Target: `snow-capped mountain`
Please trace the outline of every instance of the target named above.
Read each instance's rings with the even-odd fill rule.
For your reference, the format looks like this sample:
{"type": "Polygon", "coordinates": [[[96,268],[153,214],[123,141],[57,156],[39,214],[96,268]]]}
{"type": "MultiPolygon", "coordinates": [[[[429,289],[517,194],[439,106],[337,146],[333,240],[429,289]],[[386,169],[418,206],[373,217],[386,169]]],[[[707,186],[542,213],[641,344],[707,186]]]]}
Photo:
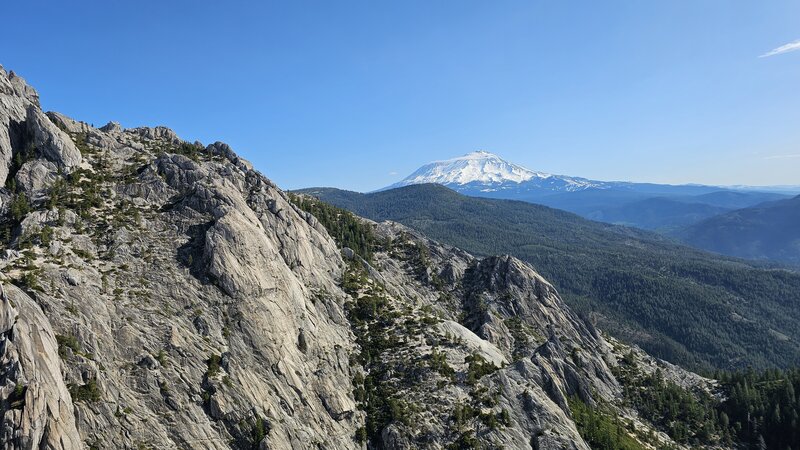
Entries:
{"type": "Polygon", "coordinates": [[[557,175],[534,171],[507,161],[492,153],[484,151],[476,151],[459,157],[441,161],[435,161],[422,166],[403,180],[388,187],[387,189],[416,184],[433,183],[444,185],[461,192],[480,192],[487,193],[501,191],[531,192],[536,191],[561,192],[571,192],[594,188],[602,189],[608,186],[607,183],[580,178],[557,175]]]}
{"type": "Polygon", "coordinates": [[[494,154],[484,151],[477,151],[455,158],[426,164],[401,181],[378,191],[382,191],[411,185],[432,183],[441,185],[467,196],[484,197],[531,202],[569,211],[593,220],[638,227],[647,229],[668,231],[697,222],[724,211],[752,206],[760,203],[788,198],[788,194],[800,194],[797,187],[756,187],[740,186],[732,187],[691,184],[676,185],[622,181],[602,181],[538,172],[507,161],[494,154]]]}
{"type": "Polygon", "coordinates": [[[535,177],[549,177],[549,174],[535,172],[518,165],[510,163],[491,153],[484,151],[476,151],[463,156],[446,160],[432,162],[421,167],[400,183],[407,185],[412,184],[432,183],[445,184],[466,184],[476,182],[491,184],[510,182],[520,183],[535,177]]]}

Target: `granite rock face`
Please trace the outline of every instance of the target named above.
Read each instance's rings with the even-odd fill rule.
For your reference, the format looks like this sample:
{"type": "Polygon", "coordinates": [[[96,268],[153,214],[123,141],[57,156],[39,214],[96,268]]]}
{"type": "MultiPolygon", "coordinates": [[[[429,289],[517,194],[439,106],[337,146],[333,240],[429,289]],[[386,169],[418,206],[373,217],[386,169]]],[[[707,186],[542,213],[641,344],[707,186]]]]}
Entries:
{"type": "MultiPolygon", "coordinates": [[[[0,212],[0,410],[2,443],[6,449],[229,448],[289,449],[442,448],[471,444],[512,449],[588,449],[571,417],[569,402],[576,398],[589,404],[617,405],[622,390],[612,370],[628,347],[605,339],[564,305],[554,288],[523,262],[507,256],[478,259],[460,250],[438,244],[398,224],[361,221],[375,236],[375,248],[368,262],[351,249],[339,247],[323,224],[223,143],[188,143],[166,127],[124,129],[115,122],[98,129],[56,113],[41,113],[36,92],[17,77],[0,69],[0,212]]],[[[670,373],[689,386],[703,385],[707,381],[672,367],[670,373]]],[[[633,413],[620,408],[617,412],[649,430],[633,413]]],[[[636,357],[654,367],[660,363],[637,351],[636,357]]]]}
{"type": "Polygon", "coordinates": [[[50,120],[36,105],[32,105],[27,108],[26,124],[28,129],[28,133],[32,136],[32,145],[47,159],[56,163],[59,168],[69,170],[79,165],[82,159],[79,151],[69,136],[63,132],[54,124],[50,120]]]}
{"type": "Polygon", "coordinates": [[[0,358],[0,398],[6,399],[8,406],[3,408],[1,439],[6,448],[37,448],[62,449],[83,448],[83,443],[76,427],[72,400],[61,374],[58,343],[48,320],[37,304],[27,295],[12,284],[0,289],[0,330],[2,354],[0,358]]]}
{"type": "Polygon", "coordinates": [[[19,168],[20,163],[26,161],[14,161],[14,155],[25,155],[26,159],[40,156],[67,172],[81,163],[81,154],[69,136],[58,128],[40,109],[38,93],[21,78],[12,72],[7,72],[0,65],[0,184],[5,184],[11,170],[19,168]]]}
{"type": "Polygon", "coordinates": [[[352,447],[356,428],[363,419],[353,400],[349,357],[354,341],[342,307],[345,297],[338,285],[342,263],[337,246],[322,228],[309,226],[305,213],[296,210],[280,190],[221,145],[183,147],[174,132],[163,127],[126,130],[114,125],[99,130],[54,113],[44,115],[38,108],[34,91],[2,72],[2,132],[17,132],[31,149],[20,168],[12,160],[22,154],[16,138],[4,141],[3,173],[15,176],[14,189],[4,189],[3,225],[8,237],[0,281],[6,292],[2,305],[4,343],[2,411],[6,448],[141,448],[248,448],[259,445],[266,448],[352,447]],[[22,217],[10,218],[8,203],[22,196],[30,204],[22,217]]]}
{"type": "MultiPolygon", "coordinates": [[[[555,449],[567,448],[588,449],[571,419],[566,397],[579,394],[592,402],[593,391],[599,400],[612,400],[620,391],[606,363],[615,364],[610,345],[590,332],[588,327],[568,310],[552,287],[523,262],[508,256],[477,259],[457,249],[440,245],[397,223],[374,224],[378,240],[392,243],[388,251],[377,251],[370,268],[381,275],[380,285],[391,306],[389,316],[400,313],[404,320],[422,324],[409,333],[405,324],[386,327],[386,334],[401,333],[405,344],[380,356],[381,364],[371,364],[366,371],[377,370],[380,377],[391,376],[390,384],[396,383],[398,397],[413,405],[425,405],[419,419],[409,424],[394,424],[382,443],[388,448],[443,448],[449,444],[473,439],[487,447],[555,449]],[[480,410],[454,426],[454,411],[480,410]],[[569,355],[578,345],[586,355],[585,361],[574,361],[569,355]],[[415,374],[412,382],[398,372],[398,366],[415,374]],[[436,360],[436,370],[421,370],[436,360]]],[[[368,287],[360,296],[370,295],[368,287]]]]}

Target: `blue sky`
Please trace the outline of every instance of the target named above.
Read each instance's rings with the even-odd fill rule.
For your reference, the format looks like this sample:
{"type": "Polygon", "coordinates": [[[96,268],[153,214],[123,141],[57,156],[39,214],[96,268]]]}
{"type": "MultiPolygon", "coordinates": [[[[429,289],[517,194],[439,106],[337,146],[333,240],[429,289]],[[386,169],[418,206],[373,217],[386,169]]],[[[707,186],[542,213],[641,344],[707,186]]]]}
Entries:
{"type": "Polygon", "coordinates": [[[424,163],[483,149],[535,170],[607,180],[724,184],[800,184],[800,49],[800,3],[795,1],[536,2],[437,1],[237,2],[204,1],[70,2],[29,0],[4,5],[0,63],[23,76],[40,91],[44,107],[99,125],[115,119],[127,127],[164,124],[187,140],[225,141],[282,187],[332,186],[364,191],[394,183],[424,163]],[[762,56],[787,44],[778,54],[762,56]]]}

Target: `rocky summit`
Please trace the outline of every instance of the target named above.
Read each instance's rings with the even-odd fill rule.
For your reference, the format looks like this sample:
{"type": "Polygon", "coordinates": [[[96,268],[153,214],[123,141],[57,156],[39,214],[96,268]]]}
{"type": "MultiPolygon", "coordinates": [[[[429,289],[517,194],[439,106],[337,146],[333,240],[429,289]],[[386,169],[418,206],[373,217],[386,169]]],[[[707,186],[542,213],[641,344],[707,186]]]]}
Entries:
{"type": "Polygon", "coordinates": [[[715,395],[715,383],[651,357],[606,336],[567,308],[552,285],[528,265],[510,256],[479,258],[431,240],[394,222],[375,223],[332,208],[312,198],[285,194],[224,143],[189,143],[165,127],[125,129],[113,122],[99,129],[56,113],[42,113],[36,92],[18,76],[0,68],[0,273],[0,441],[6,449],[107,449],[128,448],[237,449],[490,448],[523,449],[590,449],[582,404],[594,411],[593,420],[612,421],[621,437],[645,448],[682,447],[624,401],[632,380],[654,374],[687,391],[715,395]]]}

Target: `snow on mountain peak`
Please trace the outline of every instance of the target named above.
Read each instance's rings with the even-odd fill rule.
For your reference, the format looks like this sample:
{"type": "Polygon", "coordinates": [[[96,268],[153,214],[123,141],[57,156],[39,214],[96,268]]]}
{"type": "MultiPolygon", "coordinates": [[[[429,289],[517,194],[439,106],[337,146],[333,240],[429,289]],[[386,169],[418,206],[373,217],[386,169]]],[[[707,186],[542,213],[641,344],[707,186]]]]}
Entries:
{"type": "Polygon", "coordinates": [[[478,150],[467,154],[463,156],[446,160],[432,162],[423,166],[401,182],[402,185],[427,183],[435,183],[449,185],[462,185],[471,183],[490,184],[498,184],[511,182],[520,183],[535,178],[546,178],[550,175],[532,171],[518,165],[506,161],[496,155],[486,151],[478,150]]]}

